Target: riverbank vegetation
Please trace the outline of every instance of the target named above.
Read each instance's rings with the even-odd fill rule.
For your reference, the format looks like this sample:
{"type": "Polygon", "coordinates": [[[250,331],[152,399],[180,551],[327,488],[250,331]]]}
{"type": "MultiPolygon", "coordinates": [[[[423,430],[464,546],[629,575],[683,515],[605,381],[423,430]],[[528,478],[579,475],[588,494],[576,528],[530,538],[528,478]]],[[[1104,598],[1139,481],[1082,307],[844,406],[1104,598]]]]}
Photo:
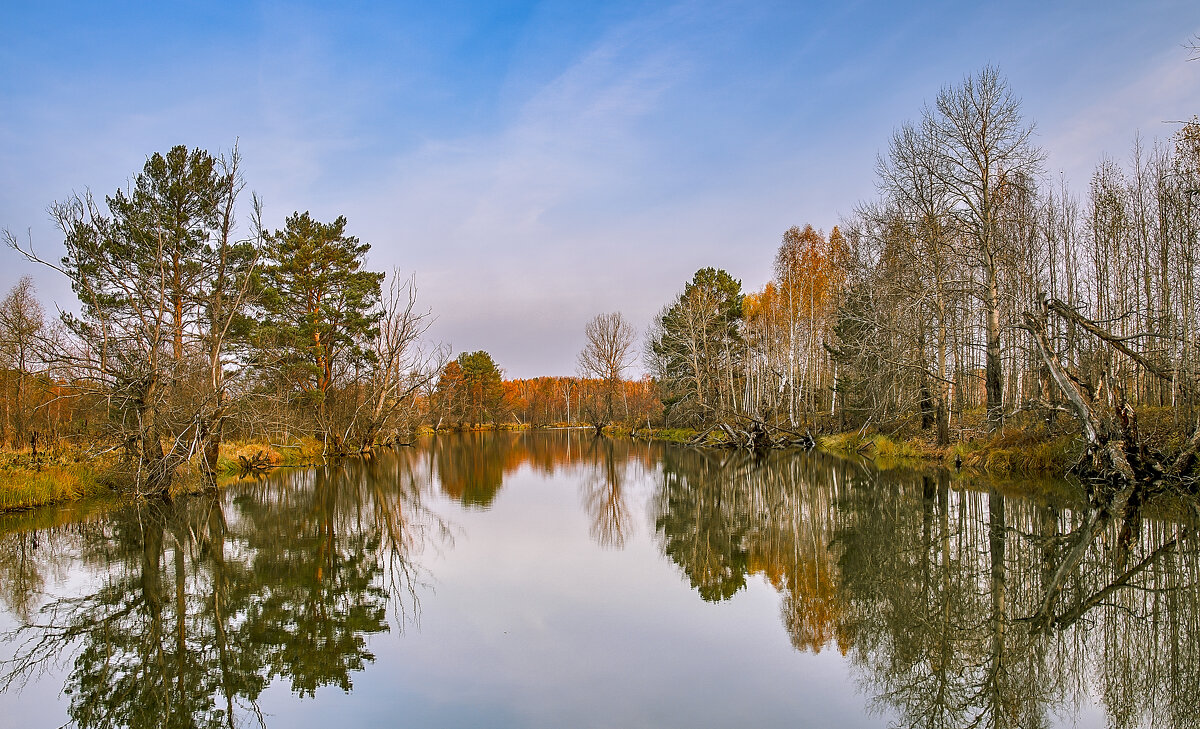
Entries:
{"type": "Polygon", "coordinates": [[[181,474],[200,473],[211,482],[221,473],[358,453],[380,445],[410,442],[417,429],[574,425],[642,432],[746,434],[744,446],[819,440],[833,450],[884,457],[917,458],[999,472],[1076,471],[1196,492],[1200,303],[1196,265],[1200,257],[1200,121],[1184,122],[1168,140],[1135,140],[1126,165],[1107,158],[1098,165],[1081,198],[1062,180],[1047,180],[1033,125],[998,70],[987,68],[946,88],[895,131],[877,162],[877,197],[860,204],[828,233],[805,224],[782,232],[771,280],[749,292],[725,270],[703,267],[665,305],[640,337],[646,376],[631,381],[640,338],[621,313],[601,314],[586,325],[577,375],[509,380],[488,351],[452,353],[426,340],[433,313],[419,307],[415,278],[368,270],[369,243],[358,240],[344,215],[325,222],[298,210],[272,231],[257,196],[246,193],[238,148],[216,154],[181,146],[151,156],[127,186],[100,200],[85,192],[50,205],[66,254],[53,260],[6,230],[8,244],[68,279],[79,300],[50,322],[27,276],[0,303],[0,443],[8,449],[9,507],[92,491],[107,483],[137,495],[169,494],[181,474]],[[69,464],[46,460],[49,451],[68,453],[69,464]]]}
{"type": "Polygon", "coordinates": [[[1197,226],[1200,189],[1200,122],[1185,123],[1169,141],[1135,141],[1127,168],[1107,159],[1095,169],[1084,200],[1042,178],[1045,153],[1034,144],[1033,129],[1000,73],[990,67],[943,90],[918,119],[898,127],[877,165],[878,198],[864,203],[827,235],[808,226],[785,231],[775,258],[775,279],[751,294],[725,271],[702,268],[657,318],[647,337],[647,364],[662,390],[667,419],[678,423],[751,422],[932,441],[939,450],[982,437],[1002,439],[982,457],[969,446],[957,449],[954,458],[1007,469],[1059,464],[1079,435],[1073,470],[1091,481],[1169,490],[1196,493],[1197,414],[1197,226]],[[1137,423],[1147,409],[1168,412],[1169,432],[1151,441],[1137,423]]]}

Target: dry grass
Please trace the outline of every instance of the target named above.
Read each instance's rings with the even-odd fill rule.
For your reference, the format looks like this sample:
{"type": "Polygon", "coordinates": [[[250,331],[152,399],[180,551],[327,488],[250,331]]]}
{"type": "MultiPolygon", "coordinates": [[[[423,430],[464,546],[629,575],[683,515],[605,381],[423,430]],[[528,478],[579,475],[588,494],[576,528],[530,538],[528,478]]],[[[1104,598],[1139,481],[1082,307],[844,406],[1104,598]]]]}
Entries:
{"type": "Polygon", "coordinates": [[[0,451],[0,511],[27,509],[43,505],[75,500],[108,491],[108,484],[104,476],[111,464],[108,460],[89,460],[87,454],[74,449],[57,447],[40,454],[36,460],[28,452],[0,451]]]}
{"type": "Polygon", "coordinates": [[[870,438],[859,431],[849,431],[830,435],[822,436],[818,438],[819,445],[824,449],[842,455],[860,455],[862,450],[869,446],[870,438]]]}
{"type": "MultiPolygon", "coordinates": [[[[88,497],[120,491],[120,484],[132,481],[132,475],[122,472],[114,454],[98,457],[80,448],[62,444],[42,453],[34,460],[27,451],[0,451],[0,512],[24,510],[46,505],[75,501],[88,497]]],[[[309,465],[323,462],[323,443],[311,437],[283,445],[255,442],[228,442],[222,444],[218,464],[219,483],[229,482],[229,477],[242,473],[240,456],[256,460],[261,453],[268,467],[309,465]]],[[[176,494],[201,490],[209,485],[196,461],[179,468],[171,491],[176,494]]]]}
{"type": "Polygon", "coordinates": [[[1027,474],[1062,475],[1077,456],[1077,438],[1069,433],[1053,433],[1040,426],[1021,428],[1007,428],[1003,434],[993,436],[984,434],[948,447],[940,447],[935,444],[930,432],[917,432],[904,439],[894,438],[875,433],[848,432],[822,437],[819,442],[824,449],[841,455],[869,457],[880,467],[910,466],[932,461],[951,467],[960,462],[963,468],[994,475],[1027,474]]]}
{"type": "Polygon", "coordinates": [[[820,437],[819,443],[823,449],[842,455],[869,457],[882,467],[905,466],[942,457],[940,451],[930,448],[920,440],[915,438],[896,440],[881,434],[852,431],[844,433],[820,437]]]}
{"type": "Polygon", "coordinates": [[[965,468],[971,468],[994,474],[1064,474],[1076,456],[1077,439],[1074,435],[1049,433],[1043,428],[1016,429],[1008,428],[1003,434],[979,439],[954,446],[947,455],[947,460],[952,462],[958,457],[965,468]]]}
{"type": "Polygon", "coordinates": [[[898,460],[923,460],[939,456],[937,452],[928,450],[921,441],[914,439],[895,441],[883,435],[875,435],[872,439],[873,448],[877,457],[898,460]]]}
{"type": "Polygon", "coordinates": [[[325,454],[324,444],[318,439],[307,437],[284,444],[276,444],[260,441],[227,441],[221,444],[217,467],[218,473],[235,474],[243,470],[242,459],[263,463],[270,467],[314,465],[324,462],[325,454]]]}

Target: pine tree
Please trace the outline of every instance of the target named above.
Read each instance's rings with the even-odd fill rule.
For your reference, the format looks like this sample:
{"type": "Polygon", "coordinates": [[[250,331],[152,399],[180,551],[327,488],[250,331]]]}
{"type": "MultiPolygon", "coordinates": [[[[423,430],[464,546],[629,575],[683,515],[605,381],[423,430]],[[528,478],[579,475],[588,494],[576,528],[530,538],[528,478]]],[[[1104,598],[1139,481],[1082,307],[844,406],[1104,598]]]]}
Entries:
{"type": "Polygon", "coordinates": [[[263,269],[263,299],[266,316],[257,338],[264,352],[272,352],[267,367],[302,391],[315,405],[324,435],[329,434],[329,400],[335,385],[352,367],[369,362],[371,355],[363,342],[375,335],[383,274],[362,269],[370,245],[345,234],[347,219],[342,215],[331,223],[320,223],[305,212],[290,215],[283,230],[277,230],[268,240],[270,263],[263,269]]]}
{"type": "Polygon", "coordinates": [[[698,271],[673,304],[663,310],[650,333],[648,363],[654,375],[667,394],[664,400],[668,408],[683,407],[694,422],[712,418],[712,411],[735,407],[737,400],[733,379],[739,371],[744,344],[741,332],[743,298],[740,282],[723,270],[709,267],[698,271]]]}
{"type": "Polygon", "coordinates": [[[495,423],[503,416],[504,393],[502,381],[502,373],[490,355],[485,351],[480,350],[472,353],[463,353],[458,356],[457,361],[462,370],[462,383],[466,393],[465,408],[467,419],[474,425],[478,425],[488,419],[495,423]]]}

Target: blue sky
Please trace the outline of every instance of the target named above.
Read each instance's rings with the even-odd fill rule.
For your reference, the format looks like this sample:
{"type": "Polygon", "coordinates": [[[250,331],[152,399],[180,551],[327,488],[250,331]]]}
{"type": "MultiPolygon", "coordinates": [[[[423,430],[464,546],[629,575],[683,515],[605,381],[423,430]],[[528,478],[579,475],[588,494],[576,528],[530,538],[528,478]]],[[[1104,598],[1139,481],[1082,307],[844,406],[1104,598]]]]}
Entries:
{"type": "MultiPolygon", "coordinates": [[[[641,329],[700,266],[723,266],[752,290],[766,282],[779,236],[792,224],[829,228],[874,192],[874,160],[896,126],[915,117],[940,88],[993,63],[1006,75],[1048,156],[1046,172],[1083,191],[1092,167],[1104,156],[1125,160],[1135,135],[1165,137],[1200,109],[1200,66],[1183,46],[1200,31],[1200,3],[1167,1],[1128,3],[961,3],[577,2],[261,3],[3,3],[0,14],[0,224],[57,258],[60,243],[45,208],[76,190],[108,195],[138,171],[148,155],[180,143],[216,152],[240,143],[248,186],[263,197],[272,228],[297,209],[326,220],[345,213],[351,233],[372,244],[371,266],[417,274],[421,300],[438,318],[430,335],[458,350],[487,349],[512,377],[572,373],[585,322],[597,313],[620,310],[641,329]]],[[[0,287],[6,291],[22,273],[34,273],[43,298],[69,309],[74,302],[66,283],[0,250],[0,287]]]]}

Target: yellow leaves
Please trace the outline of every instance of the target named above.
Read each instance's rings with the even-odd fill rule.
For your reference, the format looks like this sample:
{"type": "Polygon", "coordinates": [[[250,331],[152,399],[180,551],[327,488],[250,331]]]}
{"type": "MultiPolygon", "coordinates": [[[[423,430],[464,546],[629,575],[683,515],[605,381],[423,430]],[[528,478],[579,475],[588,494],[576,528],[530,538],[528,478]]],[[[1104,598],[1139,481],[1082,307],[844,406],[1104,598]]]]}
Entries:
{"type": "Polygon", "coordinates": [[[748,304],[748,321],[755,317],[762,318],[771,308],[781,312],[785,320],[822,320],[828,317],[835,308],[847,278],[847,266],[850,255],[849,244],[836,225],[827,238],[823,232],[806,225],[803,229],[794,226],[784,233],[775,261],[776,281],[769,283],[762,293],[752,295],[753,301],[748,304]]]}
{"type": "Polygon", "coordinates": [[[834,247],[845,248],[845,240],[837,228],[831,238],[833,246],[823,233],[806,224],[803,230],[793,227],[784,233],[780,248],[777,253],[775,266],[777,281],[785,309],[791,317],[814,319],[823,316],[830,307],[835,287],[839,287],[845,277],[840,274],[838,262],[840,251],[834,247]]]}
{"type": "Polygon", "coordinates": [[[743,315],[748,322],[754,322],[769,317],[772,311],[777,305],[778,293],[774,282],[768,282],[762,292],[747,294],[743,300],[743,315]]]}

